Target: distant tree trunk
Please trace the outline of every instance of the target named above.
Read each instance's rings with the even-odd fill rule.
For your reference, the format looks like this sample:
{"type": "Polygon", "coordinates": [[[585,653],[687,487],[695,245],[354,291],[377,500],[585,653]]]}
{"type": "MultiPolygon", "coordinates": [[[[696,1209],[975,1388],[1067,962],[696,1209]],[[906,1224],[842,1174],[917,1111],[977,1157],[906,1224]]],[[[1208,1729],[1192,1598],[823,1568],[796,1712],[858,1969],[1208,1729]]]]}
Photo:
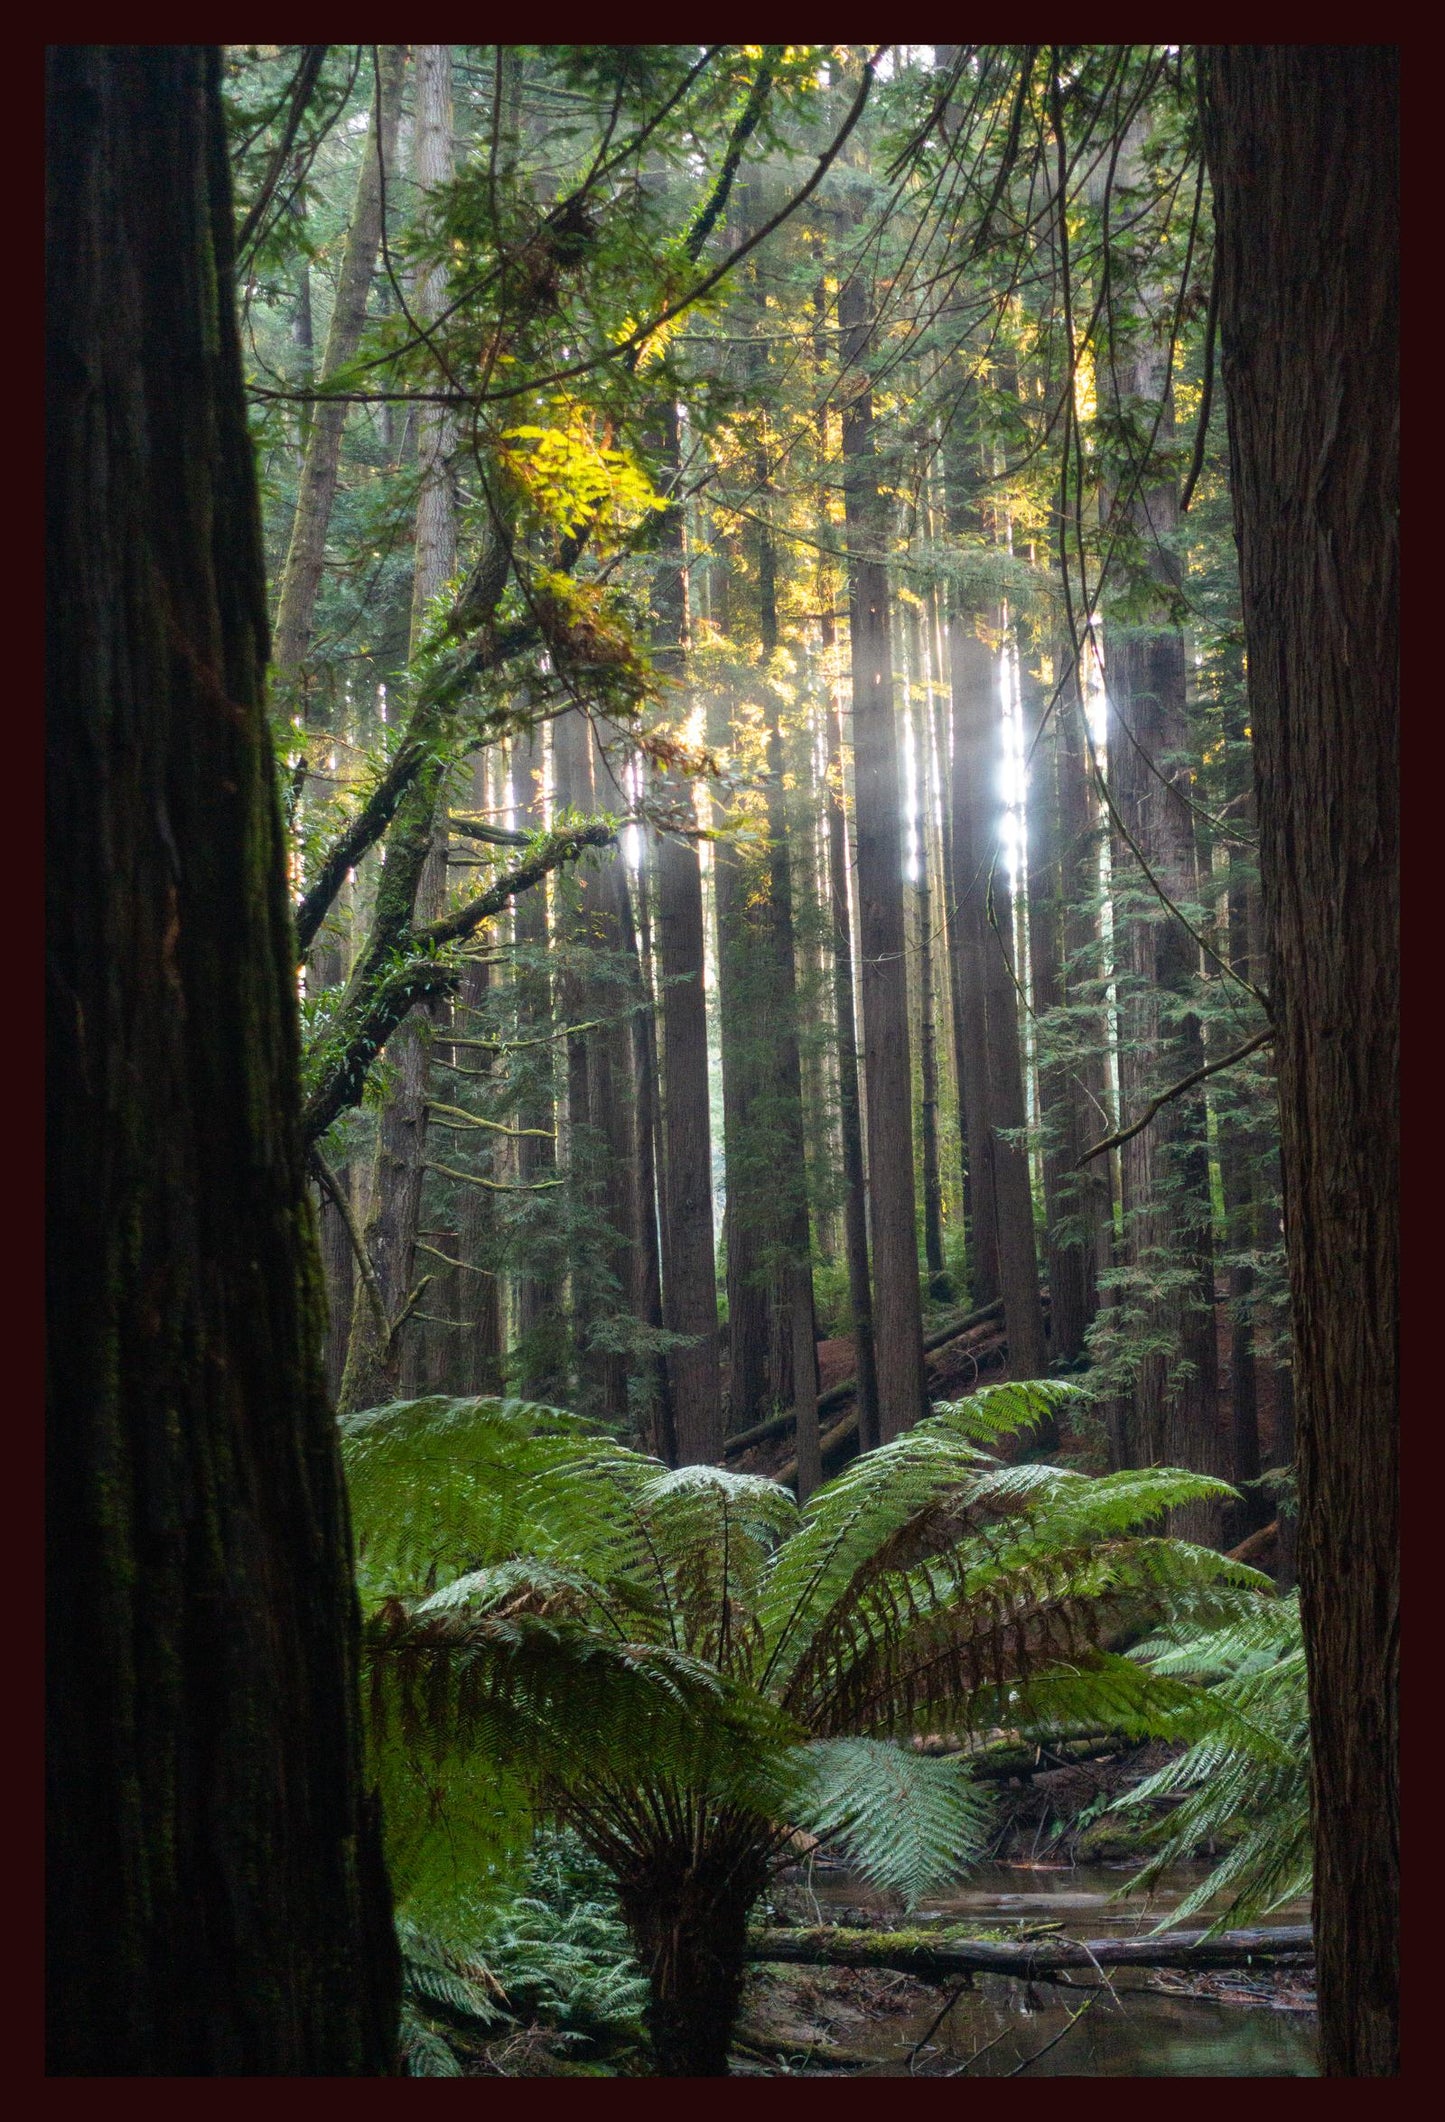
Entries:
{"type": "MultiPolygon", "coordinates": [[[[501,1279],[497,1271],[498,1235],[497,1197],[485,1186],[462,1186],[457,1218],[457,1243],[461,1272],[453,1271],[457,1292],[456,1309],[430,1304],[427,1308],[455,1319],[459,1329],[433,1331],[445,1337],[433,1343],[444,1352],[444,1364],[423,1382],[423,1390],[450,1389],[462,1394],[499,1394],[503,1388],[504,1334],[501,1279]]],[[[492,967],[483,959],[465,966],[458,997],[464,1035],[474,1036],[491,987],[492,967]]],[[[489,762],[485,753],[473,760],[470,802],[478,812],[490,809],[489,762]]],[[[497,1160],[492,1146],[484,1141],[477,1163],[480,1177],[495,1176],[497,1160]]],[[[519,896],[518,910],[536,899],[545,918],[545,892],[536,888],[519,896]]],[[[523,1137],[518,1148],[551,1147],[523,1137]]],[[[424,46],[418,50],[419,72],[423,62],[424,46]]],[[[468,1049],[451,1048],[452,1059],[468,1049]]]]}
{"type": "MultiPolygon", "coordinates": [[[[719,1362],[702,883],[697,842],[665,832],[656,841],[657,906],[656,941],[661,1003],[663,1168],[662,1172],[663,1322],[668,1331],[687,1338],[666,1357],[677,1463],[714,1463],[722,1457],[723,1427],[719,1362]]],[[[679,504],[665,513],[661,529],[662,561],[653,580],[654,654],[661,670],[682,682],[690,629],[683,513],[679,504]]],[[[659,792],[675,804],[685,825],[697,824],[692,787],[682,774],[668,774],[659,792]]],[[[670,405],[665,443],[671,469],[680,463],[676,408],[670,405]]]]}
{"type": "MultiPolygon", "coordinates": [[[[1076,1171],[1077,1159],[1105,1130],[1102,1096],[1093,1104],[1078,1076],[1083,1068],[1098,1076],[1096,1054],[1085,1057],[1055,1014],[1072,1001],[1076,978],[1068,978],[1069,892],[1081,883],[1065,856],[1062,810],[1065,778],[1075,777],[1074,801],[1085,794],[1079,758],[1070,756],[1066,734],[1078,692],[1056,668],[1055,685],[1047,686],[1031,671],[1024,676],[1025,721],[1032,737],[1047,714],[1031,767],[1028,792],[1030,955],[1034,1010],[1042,1026],[1038,1077],[1046,1215],[1051,1354],[1055,1360],[1076,1361],[1083,1355],[1086,1331],[1097,1308],[1097,1167],[1076,1171]]],[[[1088,923],[1087,910],[1075,911],[1073,921],[1088,923]]]]}
{"type": "MultiPolygon", "coordinates": [[[[718,981],[718,1021],[724,1116],[725,1207],[724,1212],[729,1364],[728,1417],[731,1431],[746,1427],[764,1410],[768,1386],[768,1296],[764,1281],[759,1217],[752,1212],[753,1177],[750,1115],[761,1090],[757,1042],[751,1021],[756,981],[755,961],[760,947],[744,863],[735,844],[720,839],[712,844],[712,871],[718,981]]],[[[715,751],[726,751],[731,737],[727,699],[717,691],[708,700],[708,742],[715,751]]],[[[714,569],[714,616],[724,635],[730,629],[730,593],[725,573],[714,569]]],[[[728,810],[715,787],[711,795],[713,826],[727,822],[728,810]]]]}
{"type": "MultiPolygon", "coordinates": [[[[1166,1463],[1218,1474],[1226,1463],[1219,1408],[1212,1235],[1204,1086],[1170,1103],[1122,1151],[1126,1257],[1139,1277],[1151,1335],[1178,1350],[1173,1362],[1162,1348],[1145,1355],[1133,1396],[1133,1464],[1166,1463]],[[1173,1280],[1183,1269],[1191,1279],[1181,1288],[1173,1280]],[[1163,1294],[1149,1292],[1163,1277],[1163,1294]]],[[[1175,905],[1197,905],[1199,884],[1186,748],[1184,642],[1176,629],[1111,635],[1109,689],[1111,707],[1109,777],[1117,810],[1148,867],[1175,905]]],[[[1151,890],[1132,848],[1115,833],[1116,951],[1129,973],[1121,989],[1120,1104],[1127,1120],[1159,1089],[1199,1069],[1205,1061],[1200,1022],[1186,1004],[1198,972],[1199,950],[1174,913],[1141,904],[1151,890]],[[1117,899],[1121,880],[1133,907],[1117,899]]],[[[1195,1504],[1174,1515],[1187,1537],[1217,1541],[1221,1526],[1218,1505],[1195,1504]]],[[[1156,525],[1168,497],[1156,489],[1148,498],[1156,525]]]]}
{"type": "Polygon", "coordinates": [[[929,1410],[923,1356],[912,1145],[911,1086],[903,928],[901,820],[882,502],[873,447],[871,390],[863,364],[871,337],[868,287],[856,274],[845,283],[838,296],[843,360],[852,374],[841,426],[849,563],[859,922],[862,959],[862,1007],[874,1287],[874,1328],[881,1438],[886,1442],[910,1427],[929,1410]]]}
{"type": "Polygon", "coordinates": [[[979,616],[956,612],[950,620],[953,707],[952,838],[958,1020],[964,1036],[959,1062],[964,1089],[974,1212],[972,1294],[976,1305],[1004,1298],[1011,1376],[1040,1377],[1046,1368],[1027,1149],[1003,1139],[999,1130],[1023,1130],[1026,1120],[1012,957],[1011,900],[996,827],[999,720],[995,658],[979,631],[979,616]]]}
{"type": "Polygon", "coordinates": [[[938,1131],[939,1108],[933,961],[933,905],[930,885],[928,775],[928,751],[923,663],[916,612],[910,612],[904,623],[910,734],[915,763],[914,829],[917,851],[917,975],[920,1040],[920,1159],[922,1168],[925,1258],[932,1297],[946,1300],[952,1293],[944,1265],[938,1131]]]}
{"type": "MultiPolygon", "coordinates": [[[[839,1071],[840,1125],[845,1193],[845,1234],[858,1389],[860,1447],[866,1451],[880,1443],[867,1227],[867,1210],[859,1091],[852,936],[848,886],[849,863],[841,735],[842,694],[834,687],[827,714],[830,903],[833,935],[834,995],[839,1071]]],[[[836,632],[830,594],[825,600],[822,627],[825,653],[835,649],[836,632]]]]}
{"type": "MultiPolygon", "coordinates": [[[[379,1114],[376,1165],[363,1241],[375,1269],[388,1315],[389,1331],[382,1336],[374,1307],[362,1293],[355,1303],[342,1400],[351,1409],[391,1399],[403,1384],[413,1393],[427,1389],[419,1367],[426,1341],[404,1315],[416,1291],[416,1246],[425,1178],[432,1014],[414,1010],[387,1042],[392,1079],[379,1114]]],[[[419,484],[416,513],[410,653],[415,658],[426,635],[427,605],[456,570],[456,513],[450,464],[456,438],[453,418],[445,408],[424,404],[418,411],[419,484]]],[[[416,109],[412,172],[422,198],[450,180],[453,168],[451,47],[427,44],[416,48],[416,109]]],[[[445,909],[448,835],[445,786],[416,783],[408,807],[417,831],[429,831],[431,843],[417,884],[414,913],[423,923],[437,919],[445,909]]],[[[412,294],[415,311],[424,323],[439,314],[445,300],[446,270],[437,267],[421,276],[412,294]]]]}
{"type": "MultiPolygon", "coordinates": [[[[1257,1244],[1251,1115],[1234,1098],[1216,1100],[1216,1123],[1226,1246],[1235,1257],[1229,1268],[1231,1441],[1228,1474],[1234,1483],[1253,1481],[1261,1470],[1252,1296],[1255,1283],[1253,1267],[1239,1257],[1257,1244]]],[[[1226,797],[1235,829],[1253,824],[1252,767],[1247,735],[1243,667],[1231,674],[1233,689],[1222,716],[1228,753],[1226,764],[1226,797]]],[[[1255,895],[1249,864],[1242,858],[1237,840],[1228,842],[1227,926],[1229,963],[1241,976],[1260,982],[1252,961],[1251,902],[1255,895]]],[[[1258,1503],[1246,1513],[1245,1533],[1266,1522],[1269,1506],[1258,1503]]]]}
{"type": "Polygon", "coordinates": [[[356,1612],[346,1502],[320,1356],[323,1297],[300,1144],[295,958],[264,690],[267,638],[261,535],[232,292],[234,235],[216,48],[60,45],[47,51],[47,962],[49,975],[47,1260],[48,2071],[65,2077],[386,2075],[393,2069],[399,1976],[376,1812],[362,1792],[356,1612]]]}
{"type": "MultiPolygon", "coordinates": [[[[305,688],[303,666],[309,648],[329,522],[336,489],[342,431],[347,408],[342,402],[317,405],[310,423],[288,550],[280,581],[273,658],[283,685],[305,688]]],[[[381,232],[383,175],[394,184],[397,135],[407,46],[381,47],[379,109],[373,109],[371,129],[360,166],[352,214],[338,274],[336,295],[322,361],[322,381],[330,378],[351,359],[360,343],[381,232]]]]}
{"type": "MultiPolygon", "coordinates": [[[[588,1230],[595,1158],[591,1129],[591,1046],[587,1030],[571,1029],[566,1038],[566,1155],[562,1160],[567,1180],[569,1309],[573,1372],[580,1387],[587,1369],[586,1353],[597,1308],[595,1243],[588,1230]]],[[[589,999],[581,955],[586,943],[586,921],[580,898],[582,881],[576,874],[559,879],[554,944],[562,956],[555,988],[559,1016],[570,1026],[581,1027],[587,1020],[589,999]]],[[[566,710],[551,724],[555,810],[595,813],[590,728],[580,709],[566,710]]]]}
{"type": "MultiPolygon", "coordinates": [[[[558,1309],[563,1291],[551,1233],[529,1218],[524,1254],[515,1287],[518,1365],[515,1389],[524,1396],[549,1403],[565,1394],[565,1365],[558,1309]]],[[[518,1038],[524,1042],[546,1042],[552,1027],[552,983],[548,966],[548,915],[546,890],[539,887],[520,895],[514,908],[519,957],[515,980],[518,1038]]],[[[518,1182],[530,1186],[543,1185],[556,1175],[556,1145],[539,1131],[555,1130],[556,1108],[552,1088],[556,1045],[532,1043],[522,1046],[522,1088],[517,1107],[517,1126],[528,1131],[517,1142],[518,1182]]],[[[513,772],[520,823],[535,831],[544,825],[542,726],[538,725],[514,739],[513,772]]]]}
{"type": "Polygon", "coordinates": [[[1398,577],[1397,497],[1398,54],[1385,46],[1261,45],[1210,48],[1205,65],[1206,136],[1219,241],[1221,325],[1243,587],[1265,915],[1272,967],[1288,1245],[1296,1334],[1301,1593],[1311,1680],[1315,1848],[1315,1913],[1324,2074],[1381,2077],[1398,2071],[1397,1537],[1398,1031],[1398,577]]]}

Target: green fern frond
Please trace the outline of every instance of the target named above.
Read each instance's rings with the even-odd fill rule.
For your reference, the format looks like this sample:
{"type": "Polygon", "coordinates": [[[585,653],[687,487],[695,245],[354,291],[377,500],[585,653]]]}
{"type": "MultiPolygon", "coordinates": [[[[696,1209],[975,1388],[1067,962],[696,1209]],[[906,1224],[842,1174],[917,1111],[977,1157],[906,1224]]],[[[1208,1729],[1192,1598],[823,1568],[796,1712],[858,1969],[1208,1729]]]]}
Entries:
{"type": "Polygon", "coordinates": [[[880,1890],[900,1893],[911,1910],[927,1895],[952,1883],[981,1857],[995,1824],[992,1797],[972,1782],[964,1756],[934,1758],[876,1740],[849,1738],[818,1742],[801,1750],[790,1760],[789,1818],[838,1847],[852,1868],[880,1890]]]}
{"type": "Polygon", "coordinates": [[[1163,1682],[1178,1673],[1213,1679],[1209,1688],[1196,1688],[1193,1741],[1182,1755],[1116,1802],[1116,1809],[1143,1806],[1160,1797],[1183,1797],[1155,1834],[1157,1853],[1129,1886],[1148,1888],[1170,1866],[1247,1822],[1245,1834],[1201,1883],[1171,1911],[1158,1928],[1187,1920],[1218,1897],[1226,1901],[1210,1928],[1248,1921],[1308,1892],[1312,1874],[1309,1822],[1309,1728],[1307,1674],[1296,1595],[1271,1601],[1215,1630],[1160,1635],[1135,1647],[1132,1657],[1163,1682]]]}

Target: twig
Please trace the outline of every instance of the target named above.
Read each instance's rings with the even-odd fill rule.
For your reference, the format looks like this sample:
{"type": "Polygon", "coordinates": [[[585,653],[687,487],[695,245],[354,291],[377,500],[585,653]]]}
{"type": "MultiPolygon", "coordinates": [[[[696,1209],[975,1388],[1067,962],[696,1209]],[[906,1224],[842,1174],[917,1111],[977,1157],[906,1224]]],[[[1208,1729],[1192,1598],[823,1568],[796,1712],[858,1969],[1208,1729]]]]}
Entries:
{"type": "Polygon", "coordinates": [[[1096,1999],[1091,1995],[1087,2002],[1075,2013],[1070,2016],[1066,2025],[1044,2045],[1004,2075],[1009,2076],[1019,2075],[1061,2042],[1083,2016],[1089,2013],[1096,1999]]]}

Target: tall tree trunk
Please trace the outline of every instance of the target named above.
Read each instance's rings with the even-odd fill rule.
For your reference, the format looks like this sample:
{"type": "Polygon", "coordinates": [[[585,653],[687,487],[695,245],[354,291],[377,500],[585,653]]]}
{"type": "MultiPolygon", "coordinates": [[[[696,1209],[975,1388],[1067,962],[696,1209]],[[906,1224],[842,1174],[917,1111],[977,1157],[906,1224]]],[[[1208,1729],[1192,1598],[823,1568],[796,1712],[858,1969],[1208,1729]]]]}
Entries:
{"type": "Polygon", "coordinates": [[[1004,1141],[999,1130],[1022,1130],[1026,1123],[1012,956],[1012,905],[995,822],[999,724],[996,660],[980,630],[980,617],[959,611],[949,617],[953,704],[952,831],[957,1017],[964,1036],[959,1061],[967,1120],[973,1212],[974,1303],[1004,1299],[1012,1376],[1039,1377],[1046,1368],[1027,1151],[1020,1140],[1004,1141]]]}
{"type": "Polygon", "coordinates": [[[1086,1331],[1097,1307],[1096,1252],[1092,1220],[1099,1211],[1090,1194],[1098,1185],[1097,1169],[1075,1170],[1079,1156],[1104,1132],[1102,1102],[1092,1118],[1076,1072],[1096,1059],[1082,1056],[1061,1015],[1071,998],[1067,973],[1068,865],[1064,859],[1061,782],[1083,762],[1069,756],[1064,734],[1074,692],[1057,672],[1053,687],[1028,670],[1024,676],[1025,721],[1033,742],[1047,713],[1033,756],[1028,789],[1030,956],[1034,1008],[1040,1024],[1038,1079],[1045,1193],[1051,1352],[1055,1361],[1075,1362],[1083,1355],[1086,1331]]]}
{"type": "MultiPolygon", "coordinates": [[[[364,1291],[354,1303],[351,1344],[342,1391],[343,1405],[352,1409],[382,1402],[400,1390],[404,1368],[409,1391],[425,1390],[417,1362],[424,1345],[405,1315],[418,1289],[415,1252],[425,1177],[432,1013],[418,1010],[409,1015],[387,1043],[393,1078],[379,1113],[376,1165],[363,1241],[374,1267],[390,1322],[385,1336],[364,1291]]],[[[428,605],[456,569],[456,513],[451,464],[455,441],[454,419],[445,408],[424,404],[418,411],[419,486],[416,515],[410,653],[415,658],[425,637],[428,605]]],[[[416,46],[416,110],[412,170],[421,199],[451,179],[453,164],[451,48],[443,45],[416,46]]],[[[445,908],[448,840],[445,776],[416,783],[406,804],[415,832],[429,835],[430,843],[417,884],[413,909],[421,922],[435,921],[445,908]]],[[[445,301],[446,270],[437,266],[420,277],[413,291],[414,309],[423,323],[437,317],[445,301]]]]}
{"type": "MultiPolygon", "coordinates": [[[[556,1047],[548,1038],[552,1028],[552,983],[548,966],[548,915],[546,890],[540,886],[519,896],[515,910],[518,963],[515,981],[518,1037],[523,1044],[521,1092],[517,1104],[517,1125],[525,1131],[517,1143],[518,1182],[526,1186],[544,1186],[556,1175],[556,1142],[545,1137],[557,1125],[553,1087],[556,1047]]],[[[549,1403],[565,1394],[565,1353],[559,1309],[562,1292],[562,1268],[548,1210],[529,1218],[515,1290],[517,1349],[516,1390],[524,1396],[549,1403]]],[[[545,822],[542,725],[537,725],[514,739],[513,772],[519,824],[538,831],[545,822]]]]}
{"type": "Polygon", "coordinates": [[[912,1426],[928,1409],[923,1353],[912,1145],[911,1086],[903,928],[901,818],[884,537],[885,520],[872,435],[872,394],[864,365],[871,338],[868,286],[855,274],[839,292],[842,357],[851,379],[843,410],[842,441],[849,573],[861,986],[874,1288],[873,1316],[881,1437],[885,1442],[912,1426]]]}
{"type": "Polygon", "coordinates": [[[1272,968],[1290,1276],[1295,1318],[1301,1593],[1311,1683],[1315,1848],[1315,1918],[1324,2074],[1383,2077],[1398,2070],[1397,1543],[1398,1024],[1397,55],[1392,47],[1273,46],[1212,47],[1205,71],[1206,134],[1219,243],[1220,312],[1244,598],[1265,917],[1272,968]]]}
{"type": "MultiPolygon", "coordinates": [[[[723,1427],[719,1362],[702,883],[697,841],[663,832],[656,847],[657,916],[656,937],[662,1028],[662,1158],[663,1326],[686,1339],[666,1357],[675,1450],[679,1464],[717,1462],[722,1456],[723,1427]]],[[[675,503],[663,518],[660,537],[662,552],[653,587],[654,653],[660,670],[682,683],[689,640],[688,581],[682,507],[675,503]]],[[[683,773],[669,773],[658,792],[676,806],[683,828],[696,827],[693,788],[683,773]]],[[[667,465],[674,474],[681,468],[676,406],[669,406],[665,442],[667,465]]]]}
{"type": "MultiPolygon", "coordinates": [[[[336,487],[345,404],[329,403],[316,406],[310,423],[287,555],[281,578],[272,656],[282,685],[305,691],[304,670],[323,567],[325,543],[336,487]]],[[[322,363],[322,381],[335,375],[355,354],[365,324],[367,304],[381,234],[383,181],[395,178],[396,142],[407,46],[382,46],[379,56],[379,107],[373,109],[371,129],[362,159],[322,363]]]]}
{"type": "MultiPolygon", "coordinates": [[[[735,843],[719,838],[711,848],[718,977],[718,1019],[724,1115],[725,1206],[724,1210],[729,1363],[728,1418],[732,1431],[748,1426],[764,1410],[768,1388],[768,1302],[761,1237],[762,1215],[753,1211],[757,1184],[751,1114],[761,1092],[758,1044],[753,1023],[760,943],[745,862],[735,843]]],[[[708,741],[714,751],[727,751],[731,737],[727,699],[716,691],[708,702],[708,741]]],[[[721,630],[727,634],[730,622],[728,583],[720,571],[714,574],[714,611],[721,630]]],[[[713,826],[727,822],[728,811],[715,787],[711,797],[713,826]]]]}
{"type": "Polygon", "coordinates": [[[355,1607],[346,1503],[320,1357],[322,1292],[301,1156],[294,951],[264,689],[267,643],[261,535],[234,310],[232,210],[216,48],[57,45],[48,51],[47,307],[47,938],[52,1010],[47,1072],[48,2070],[59,2076],[386,2075],[393,2066],[399,1975],[375,1810],[363,1794],[355,1607]]]}
{"type": "MultiPolygon", "coordinates": [[[[1252,1481],[1261,1471],[1253,1313],[1254,1270],[1242,1256],[1256,1248],[1254,1116],[1238,1083],[1225,1080],[1225,1095],[1215,1097],[1215,1112],[1226,1247],[1233,1256],[1229,1269],[1231,1445],[1227,1472],[1234,1483],[1252,1481]]],[[[1247,714],[1243,658],[1224,676],[1228,690],[1223,708],[1226,807],[1235,833],[1253,824],[1252,761],[1246,729],[1247,714]]],[[[1254,865],[1242,855],[1238,838],[1227,841],[1227,952],[1229,964],[1243,977],[1260,983],[1253,961],[1251,902],[1256,896],[1254,865]]],[[[1245,1514],[1244,1533],[1265,1522],[1269,1505],[1257,1501],[1245,1514]]],[[[1222,1053],[1234,1037],[1224,1030],[1215,1039],[1222,1053]]]]}
{"type": "Polygon", "coordinates": [[[910,607],[903,621],[909,729],[915,771],[913,821],[916,849],[917,969],[920,1045],[920,1159],[922,1167],[925,1259],[932,1297],[945,1300],[953,1294],[944,1267],[938,1125],[939,1108],[933,958],[933,902],[930,882],[929,777],[926,682],[916,606],[910,607]]]}
{"type": "MultiPolygon", "coordinates": [[[[1080,1153],[1113,1129],[1108,1077],[1107,993],[1100,927],[1100,863],[1103,840],[1099,800],[1090,763],[1090,747],[1079,655],[1073,642],[1055,634],[1056,683],[1064,685],[1055,713],[1058,722],[1055,758],[1058,814],[1062,944],[1066,1001],[1076,1014],[1067,1088],[1073,1110],[1072,1129],[1080,1153]]],[[[1074,1176],[1073,1208],[1082,1225],[1085,1330],[1096,1316],[1100,1300],[1100,1278],[1113,1264],[1113,1211],[1112,1168],[1108,1157],[1097,1159],[1074,1176]]],[[[1075,1347],[1064,1339],[1053,1312],[1055,1353],[1078,1356],[1085,1345],[1082,1332],[1075,1347]]]]}
{"type": "MultiPolygon", "coordinates": [[[[880,1442],[867,1225],[867,1210],[859,1087],[851,920],[849,902],[849,860],[841,734],[843,708],[841,691],[834,684],[827,712],[829,865],[842,1150],[845,1193],[845,1237],[856,1366],[860,1448],[869,1450],[880,1442]]],[[[824,598],[823,646],[830,659],[837,642],[830,583],[824,598]]]]}
{"type": "MultiPolygon", "coordinates": [[[[589,1242],[595,1154],[591,1131],[591,1044],[586,1029],[569,1030],[566,1041],[566,1127],[564,1167],[567,1180],[569,1313],[572,1371],[579,1389],[589,1370],[587,1352],[598,1303],[595,1245],[589,1242]]],[[[558,877],[554,947],[560,947],[561,961],[555,987],[559,1015],[566,1025],[582,1027],[589,1016],[587,984],[583,969],[586,929],[580,876],[558,877]]],[[[572,707],[552,722],[554,811],[595,814],[590,729],[582,712],[572,707]]]]}

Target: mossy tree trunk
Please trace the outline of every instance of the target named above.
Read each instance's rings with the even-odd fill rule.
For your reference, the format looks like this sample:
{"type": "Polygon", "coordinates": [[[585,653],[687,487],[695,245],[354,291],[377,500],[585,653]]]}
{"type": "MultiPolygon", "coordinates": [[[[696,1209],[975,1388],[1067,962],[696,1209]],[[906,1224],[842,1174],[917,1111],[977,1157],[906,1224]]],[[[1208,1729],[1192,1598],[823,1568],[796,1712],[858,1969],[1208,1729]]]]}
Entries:
{"type": "Polygon", "coordinates": [[[233,305],[232,210],[215,47],[68,46],[48,51],[48,941],[52,1015],[48,1073],[48,2068],[57,2075],[384,2075],[392,2066],[400,1981],[376,1819],[363,1790],[349,1525],[320,1350],[324,1303],[300,1139],[295,958],[274,767],[262,702],[267,640],[260,526],[233,305]]]}

